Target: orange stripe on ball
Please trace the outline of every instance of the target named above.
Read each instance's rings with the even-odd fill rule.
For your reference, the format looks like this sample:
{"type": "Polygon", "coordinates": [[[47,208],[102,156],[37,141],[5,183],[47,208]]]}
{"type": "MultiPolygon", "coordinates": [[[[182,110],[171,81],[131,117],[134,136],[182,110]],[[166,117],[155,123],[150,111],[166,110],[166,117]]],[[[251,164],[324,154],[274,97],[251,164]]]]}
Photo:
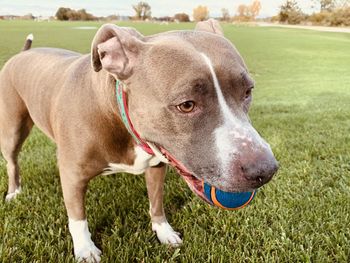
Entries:
{"type": "Polygon", "coordinates": [[[228,210],[237,210],[243,208],[249,204],[253,198],[255,194],[255,191],[253,191],[248,201],[242,205],[238,207],[233,208],[229,208],[224,206],[217,200],[216,195],[216,189],[213,187],[211,187],[211,198],[214,204],[219,207],[228,210]]]}

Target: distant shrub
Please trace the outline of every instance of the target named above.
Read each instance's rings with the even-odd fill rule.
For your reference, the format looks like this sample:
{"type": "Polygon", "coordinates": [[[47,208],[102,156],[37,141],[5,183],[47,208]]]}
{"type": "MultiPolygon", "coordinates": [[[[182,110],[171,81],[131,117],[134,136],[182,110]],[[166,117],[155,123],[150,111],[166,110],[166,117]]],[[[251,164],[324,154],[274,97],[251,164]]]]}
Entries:
{"type": "Polygon", "coordinates": [[[173,22],[174,20],[174,18],[169,16],[164,16],[162,17],[154,17],[152,18],[156,21],[165,22],[173,22]]]}
{"type": "Polygon", "coordinates": [[[77,11],[69,8],[60,7],[57,11],[55,17],[59,20],[67,21],[65,20],[74,21],[81,20],[86,21],[97,20],[97,18],[91,14],[86,12],[85,8],[77,11]]]}
{"type": "Polygon", "coordinates": [[[33,20],[36,18],[31,14],[33,13],[29,13],[29,14],[22,16],[21,19],[26,20],[33,20]]]}
{"type": "Polygon", "coordinates": [[[300,12],[292,11],[293,12],[285,13],[280,13],[279,17],[279,21],[282,22],[295,25],[295,24],[299,24],[305,19],[305,15],[304,14],[300,12]]]}
{"type": "Polygon", "coordinates": [[[115,21],[120,20],[120,17],[117,15],[110,15],[106,17],[103,19],[106,21],[115,21]]]}
{"type": "Polygon", "coordinates": [[[235,22],[241,22],[245,23],[243,22],[248,22],[252,21],[250,17],[246,16],[242,16],[236,15],[232,17],[232,21],[235,22]]]}
{"type": "Polygon", "coordinates": [[[177,13],[176,15],[175,13],[174,19],[178,20],[180,22],[190,22],[190,20],[189,15],[188,15],[185,13],[177,13]]]}
{"type": "Polygon", "coordinates": [[[279,17],[277,14],[276,16],[272,16],[270,19],[270,22],[278,22],[279,21],[279,17]]]}
{"type": "Polygon", "coordinates": [[[315,13],[309,16],[309,19],[308,19],[312,24],[317,25],[329,25],[330,15],[331,17],[331,12],[321,12],[319,13],[315,13]]]}
{"type": "Polygon", "coordinates": [[[294,24],[300,24],[306,17],[304,13],[302,12],[297,3],[295,0],[287,0],[282,6],[281,4],[279,15],[279,21],[283,23],[294,24]]]}
{"type": "Polygon", "coordinates": [[[330,12],[324,11],[325,12],[316,13],[312,14],[309,18],[308,21],[315,25],[332,26],[350,26],[350,7],[342,7],[344,8],[339,8],[334,10],[330,12]]]}
{"type": "Polygon", "coordinates": [[[331,26],[350,26],[350,7],[343,7],[345,8],[340,8],[333,11],[330,17],[329,21],[331,26]]]}

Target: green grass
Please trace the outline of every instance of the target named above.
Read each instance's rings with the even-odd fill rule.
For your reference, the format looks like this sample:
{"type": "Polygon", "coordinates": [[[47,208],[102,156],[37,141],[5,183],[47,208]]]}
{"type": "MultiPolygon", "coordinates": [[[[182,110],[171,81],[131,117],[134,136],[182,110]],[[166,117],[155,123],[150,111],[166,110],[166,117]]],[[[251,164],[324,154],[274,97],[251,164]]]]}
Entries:
{"type": "MultiPolygon", "coordinates": [[[[251,205],[245,209],[233,212],[224,211],[209,207],[192,194],[180,177],[170,171],[167,177],[165,204],[169,222],[184,235],[184,246],[175,249],[160,245],[150,228],[144,177],[122,174],[97,178],[90,183],[87,199],[88,218],[94,241],[103,250],[103,262],[349,262],[350,248],[350,34],[316,32],[311,31],[276,28],[243,27],[224,25],[225,35],[238,47],[256,81],[256,88],[250,116],[255,126],[271,145],[280,163],[279,174],[260,191],[251,205]]],[[[71,238],[69,234],[55,157],[55,146],[35,128],[31,136],[26,142],[20,157],[22,172],[23,192],[16,201],[8,204],[0,200],[0,262],[73,262],[71,238]]],[[[35,33],[34,46],[48,46],[65,48],[87,53],[95,30],[77,30],[71,28],[77,26],[100,25],[96,23],[62,23],[12,22],[0,21],[0,66],[20,49],[27,33],[35,33]]],[[[162,25],[136,23],[131,25],[146,34],[175,29],[192,29],[194,24],[162,25]]],[[[0,192],[5,196],[7,185],[5,162],[1,158],[0,165],[0,192]]]]}

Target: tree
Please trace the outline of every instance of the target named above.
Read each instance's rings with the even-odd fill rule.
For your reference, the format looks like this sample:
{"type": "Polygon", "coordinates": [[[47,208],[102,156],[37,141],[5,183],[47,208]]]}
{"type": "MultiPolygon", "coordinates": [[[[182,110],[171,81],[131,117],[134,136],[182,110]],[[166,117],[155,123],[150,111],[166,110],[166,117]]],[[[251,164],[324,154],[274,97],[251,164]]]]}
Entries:
{"type": "Polygon", "coordinates": [[[336,0],[312,0],[313,5],[316,5],[312,7],[316,7],[319,8],[320,12],[330,12],[335,9],[336,5],[338,4],[336,0]]]}
{"type": "Polygon", "coordinates": [[[255,21],[256,16],[258,16],[260,12],[261,8],[261,4],[259,0],[255,0],[249,7],[250,15],[253,21],[254,19],[255,21]]]}
{"type": "Polygon", "coordinates": [[[238,12],[238,16],[241,17],[249,16],[249,9],[247,5],[242,4],[238,6],[237,10],[238,12]]]}
{"type": "Polygon", "coordinates": [[[297,0],[286,0],[286,1],[280,8],[279,17],[279,21],[282,22],[286,22],[290,24],[298,24],[303,20],[305,16],[302,12],[296,1],[297,0]]]}
{"type": "Polygon", "coordinates": [[[82,20],[84,21],[97,20],[97,18],[91,14],[86,12],[85,8],[77,11],[69,8],[60,7],[57,11],[55,16],[58,20],[62,20],[64,21],[68,20],[73,21],[82,20]]]}
{"type": "Polygon", "coordinates": [[[178,20],[180,22],[190,22],[190,20],[189,15],[188,15],[185,13],[177,13],[176,15],[175,13],[174,19],[178,20]]]}
{"type": "Polygon", "coordinates": [[[323,12],[330,12],[335,9],[336,5],[336,0],[312,0],[312,1],[315,5],[319,6],[320,11],[323,12]]]}
{"type": "Polygon", "coordinates": [[[68,8],[60,7],[57,11],[55,15],[58,20],[69,20],[68,12],[72,9],[68,8]]]}
{"type": "Polygon", "coordinates": [[[258,16],[260,12],[261,8],[261,4],[259,0],[254,0],[254,2],[250,5],[246,5],[242,4],[238,6],[237,10],[238,14],[238,17],[235,17],[240,21],[250,21],[255,20],[256,16],[258,16]]]}
{"type": "Polygon", "coordinates": [[[146,2],[140,2],[136,5],[134,5],[132,6],[136,14],[135,13],[135,18],[138,20],[146,20],[146,19],[151,17],[151,9],[150,5],[146,2]]]}
{"type": "Polygon", "coordinates": [[[229,11],[227,8],[223,8],[221,9],[222,15],[221,20],[224,21],[228,21],[230,20],[230,16],[229,11]]]}
{"type": "Polygon", "coordinates": [[[314,7],[319,8],[320,12],[331,12],[339,8],[345,8],[350,6],[350,0],[312,0],[313,6],[314,7]]]}
{"type": "Polygon", "coordinates": [[[203,6],[199,5],[199,6],[193,9],[193,17],[195,21],[203,21],[209,18],[209,11],[207,7],[205,6],[203,6]]]}
{"type": "Polygon", "coordinates": [[[78,17],[79,19],[78,20],[88,21],[93,20],[95,20],[95,18],[92,14],[88,13],[87,13],[85,9],[82,9],[77,11],[78,17]]]}

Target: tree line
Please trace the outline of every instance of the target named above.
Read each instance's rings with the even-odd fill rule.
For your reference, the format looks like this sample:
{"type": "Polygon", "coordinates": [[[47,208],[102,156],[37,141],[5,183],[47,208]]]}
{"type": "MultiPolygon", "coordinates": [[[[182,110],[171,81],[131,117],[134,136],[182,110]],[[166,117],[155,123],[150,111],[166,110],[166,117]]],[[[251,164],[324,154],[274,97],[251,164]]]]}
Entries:
{"type": "MultiPolygon", "coordinates": [[[[318,10],[311,15],[305,14],[298,5],[297,0],[286,0],[279,8],[278,15],[268,19],[270,21],[292,24],[309,23],[320,25],[337,26],[350,26],[350,0],[310,0],[314,8],[318,10]]],[[[230,22],[246,22],[255,21],[259,14],[261,9],[261,4],[260,0],[252,0],[251,4],[246,5],[240,4],[236,10],[235,15],[231,16],[229,10],[226,8],[222,8],[220,20],[230,22]]],[[[155,18],[155,17],[152,18],[151,6],[146,2],[142,1],[134,5],[132,5],[135,15],[127,18],[133,20],[141,20],[143,21],[151,19],[161,21],[169,21],[190,22],[190,16],[185,13],[178,13],[171,17],[169,16],[155,18]]],[[[99,18],[89,13],[87,13],[85,9],[75,10],[68,8],[60,7],[56,13],[56,18],[59,20],[98,20],[99,18]]],[[[193,9],[192,17],[196,21],[202,21],[209,18],[209,10],[207,6],[199,5],[193,9]]],[[[118,19],[118,16],[109,16],[113,19],[118,19]]]]}
{"type": "MultiPolygon", "coordinates": [[[[99,18],[89,13],[87,13],[85,9],[77,10],[72,9],[64,7],[60,7],[56,12],[55,17],[59,20],[67,21],[84,20],[98,20],[99,18]]],[[[148,20],[152,18],[151,6],[146,2],[141,1],[137,4],[131,6],[136,15],[129,17],[132,20],[148,20]]],[[[255,18],[258,14],[260,10],[261,6],[259,0],[254,0],[253,4],[248,6],[242,5],[239,7],[240,17],[247,21],[255,18]]],[[[209,9],[205,6],[199,5],[193,9],[193,19],[196,21],[201,21],[205,20],[209,18],[209,9]]],[[[154,18],[154,20],[169,21],[190,22],[190,16],[185,13],[178,13],[171,17],[169,16],[154,18]]],[[[229,21],[231,18],[228,9],[223,9],[224,17],[220,20],[229,21]]],[[[110,17],[117,18],[117,16],[112,16],[110,17]]]]}

